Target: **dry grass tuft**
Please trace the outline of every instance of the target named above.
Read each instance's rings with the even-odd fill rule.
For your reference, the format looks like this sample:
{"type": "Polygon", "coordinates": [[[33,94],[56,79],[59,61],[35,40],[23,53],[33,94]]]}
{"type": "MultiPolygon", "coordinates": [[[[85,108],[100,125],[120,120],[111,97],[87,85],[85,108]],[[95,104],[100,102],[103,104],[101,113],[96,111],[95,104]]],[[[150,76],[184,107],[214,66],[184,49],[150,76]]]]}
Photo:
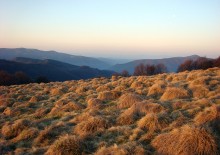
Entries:
{"type": "Polygon", "coordinates": [[[217,147],[217,143],[216,145],[215,139],[205,128],[186,125],[182,127],[175,129],[171,132],[158,135],[152,142],[152,146],[157,150],[155,151],[159,154],[170,155],[177,155],[181,154],[186,155],[210,155],[210,154],[214,155],[218,154],[217,147]]]}
{"type": "Polygon", "coordinates": [[[50,93],[52,96],[61,95],[64,93],[62,89],[60,88],[53,88],[50,92],[50,93]]]}
{"type": "Polygon", "coordinates": [[[33,128],[29,128],[25,129],[20,133],[19,134],[15,139],[12,140],[15,142],[17,142],[23,140],[30,140],[34,138],[38,135],[38,130],[37,129],[32,127],[33,128]]]}
{"type": "Polygon", "coordinates": [[[45,116],[46,114],[50,112],[50,109],[49,108],[41,107],[43,108],[39,108],[35,111],[34,115],[36,118],[40,118],[45,116]]]}
{"type": "Polygon", "coordinates": [[[118,145],[120,146],[116,145],[116,144],[110,147],[103,147],[98,150],[95,154],[96,155],[131,155],[135,154],[140,155],[146,155],[148,154],[145,150],[141,145],[137,145],[137,144],[133,142],[129,142],[129,143],[122,145],[118,145]]]}
{"type": "Polygon", "coordinates": [[[194,122],[199,125],[201,125],[215,120],[220,119],[220,106],[219,106],[214,105],[210,107],[205,109],[205,110],[197,114],[195,118],[194,117],[194,122]]]}
{"type": "Polygon", "coordinates": [[[9,123],[5,123],[1,130],[2,135],[7,139],[13,138],[20,134],[24,129],[29,127],[30,123],[29,121],[24,119],[19,119],[21,120],[18,120],[13,123],[12,124],[8,122],[9,123]]]}
{"type": "Polygon", "coordinates": [[[81,140],[75,136],[71,136],[65,135],[67,136],[63,136],[56,140],[53,144],[54,145],[51,145],[46,153],[46,155],[81,155],[83,152],[83,144],[81,140]]]}
{"type": "Polygon", "coordinates": [[[149,101],[141,101],[143,102],[138,102],[132,105],[131,108],[131,110],[132,108],[134,112],[135,111],[140,115],[142,115],[150,113],[159,113],[165,110],[165,108],[159,104],[157,103],[152,103],[149,101]]]}
{"type": "Polygon", "coordinates": [[[70,112],[76,110],[81,110],[85,108],[82,104],[74,102],[75,101],[71,101],[69,102],[65,105],[62,107],[62,111],[63,110],[67,112],[70,112]]]}
{"type": "Polygon", "coordinates": [[[190,98],[189,92],[186,90],[182,88],[174,87],[168,87],[165,91],[164,93],[160,99],[163,101],[171,100],[175,99],[179,99],[190,98]]]}
{"type": "Polygon", "coordinates": [[[103,100],[108,100],[106,101],[110,100],[114,100],[120,97],[121,93],[117,91],[103,91],[105,92],[100,92],[98,96],[98,99],[103,100]]]}
{"type": "Polygon", "coordinates": [[[93,134],[97,132],[98,131],[102,131],[108,128],[109,126],[110,128],[110,123],[105,119],[101,117],[97,116],[93,117],[92,117],[87,120],[85,120],[82,122],[76,125],[76,127],[74,129],[74,133],[75,133],[82,136],[87,135],[93,134]]]}
{"type": "Polygon", "coordinates": [[[28,101],[31,102],[35,102],[33,103],[38,102],[38,98],[36,96],[32,96],[34,97],[30,97],[32,98],[28,101]]]}
{"type": "Polygon", "coordinates": [[[121,114],[120,115],[117,119],[117,124],[122,125],[129,125],[134,124],[137,119],[139,118],[138,115],[137,111],[134,110],[130,108],[128,109],[127,109],[121,114]]]}
{"type": "Polygon", "coordinates": [[[132,106],[134,104],[143,100],[139,95],[133,94],[127,93],[129,94],[126,94],[122,95],[119,99],[118,108],[122,109],[123,108],[128,108],[132,106]]]}
{"type": "Polygon", "coordinates": [[[63,129],[66,129],[64,124],[63,123],[59,123],[61,124],[53,125],[46,127],[43,131],[42,129],[36,138],[35,137],[34,143],[35,145],[44,146],[45,146],[51,143],[54,139],[55,138],[63,132],[66,131],[63,129]]]}
{"type": "Polygon", "coordinates": [[[94,98],[90,98],[92,99],[89,99],[87,104],[87,108],[98,108],[98,109],[102,107],[103,106],[102,101],[102,100],[94,98]]]}
{"type": "Polygon", "coordinates": [[[157,97],[161,96],[164,92],[165,90],[165,86],[161,84],[156,84],[158,83],[155,84],[149,88],[148,95],[147,93],[148,96],[157,97]]]}
{"type": "Polygon", "coordinates": [[[149,114],[148,114],[139,120],[137,124],[138,127],[144,130],[147,130],[149,132],[157,132],[162,130],[167,127],[168,127],[169,123],[170,123],[170,119],[167,115],[166,113],[157,114],[151,113],[149,114]]]}
{"type": "Polygon", "coordinates": [[[209,92],[209,89],[205,87],[207,86],[200,85],[194,85],[190,87],[191,91],[192,91],[193,97],[198,98],[202,98],[206,97],[209,92]]]}

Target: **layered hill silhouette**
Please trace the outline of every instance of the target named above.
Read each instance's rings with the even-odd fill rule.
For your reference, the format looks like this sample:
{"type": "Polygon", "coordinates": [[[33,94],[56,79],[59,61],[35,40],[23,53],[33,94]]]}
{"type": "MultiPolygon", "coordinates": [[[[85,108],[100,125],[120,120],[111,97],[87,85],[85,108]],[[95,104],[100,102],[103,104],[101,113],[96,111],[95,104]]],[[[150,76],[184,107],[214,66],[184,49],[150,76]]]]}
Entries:
{"type": "Polygon", "coordinates": [[[44,76],[48,78],[51,81],[58,81],[73,80],[86,79],[104,76],[102,77],[107,77],[111,76],[114,72],[105,70],[102,70],[91,68],[87,66],[77,66],[61,62],[54,60],[47,59],[43,60],[26,58],[18,57],[20,58],[14,58],[16,59],[10,61],[8,60],[0,60],[0,70],[3,70],[8,72],[9,73],[14,73],[18,71],[21,71],[25,73],[30,77],[33,79],[35,79],[40,76],[44,76]]]}
{"type": "Polygon", "coordinates": [[[100,60],[96,58],[81,56],[72,55],[63,53],[61,53],[54,51],[44,51],[35,49],[17,48],[12,49],[8,48],[0,48],[0,59],[4,59],[9,60],[15,59],[17,57],[23,57],[27,58],[38,59],[42,60],[47,59],[57,60],[58,61],[67,63],[78,66],[89,66],[93,68],[104,69],[106,69],[110,67],[110,65],[106,62],[100,60]]]}
{"type": "Polygon", "coordinates": [[[143,63],[144,65],[149,64],[151,65],[164,64],[167,68],[169,72],[176,72],[179,65],[183,63],[185,61],[189,59],[194,60],[198,59],[200,57],[196,55],[191,55],[193,56],[181,57],[166,58],[160,59],[147,59],[135,60],[127,63],[121,64],[117,64],[111,67],[110,70],[113,70],[117,72],[122,72],[120,71],[126,70],[131,74],[133,74],[135,67],[140,64],[143,63]]]}
{"type": "Polygon", "coordinates": [[[176,72],[179,65],[183,63],[184,61],[189,59],[194,60],[195,60],[200,57],[196,55],[195,55],[184,57],[174,57],[170,58],[154,59],[146,59],[134,60],[132,61],[128,59],[117,59],[101,58],[97,58],[82,56],[73,55],[69,54],[61,53],[54,51],[46,51],[34,49],[18,48],[11,49],[9,48],[0,48],[0,59],[10,60],[14,60],[18,57],[28,58],[35,59],[43,60],[48,59],[54,60],[70,64],[78,66],[88,66],[92,68],[104,69],[111,70],[117,72],[123,72],[121,71],[126,70],[131,74],[133,74],[134,70],[135,67],[141,63],[146,64],[154,65],[162,63],[166,66],[169,72],[176,72]]]}

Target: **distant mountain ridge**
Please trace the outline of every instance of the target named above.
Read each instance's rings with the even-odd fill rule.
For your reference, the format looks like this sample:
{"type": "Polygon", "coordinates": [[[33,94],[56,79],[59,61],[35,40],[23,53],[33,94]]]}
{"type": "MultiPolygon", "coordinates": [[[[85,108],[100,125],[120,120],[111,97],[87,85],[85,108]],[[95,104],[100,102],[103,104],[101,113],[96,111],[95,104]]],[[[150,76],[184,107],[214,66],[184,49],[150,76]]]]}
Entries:
{"type": "Polygon", "coordinates": [[[35,49],[17,48],[12,49],[8,48],[0,48],[0,59],[11,60],[15,59],[17,57],[22,57],[36,59],[44,60],[45,59],[49,59],[56,60],[62,62],[67,63],[78,66],[88,66],[93,68],[104,69],[110,68],[111,65],[109,63],[102,61],[99,59],[90,57],[82,56],[78,56],[69,54],[61,53],[54,51],[44,51],[35,49]]]}
{"type": "Polygon", "coordinates": [[[75,80],[86,79],[98,77],[102,76],[103,77],[110,77],[114,72],[112,71],[102,70],[91,68],[87,66],[77,66],[61,62],[54,60],[47,59],[43,60],[24,58],[19,57],[21,58],[17,58],[13,60],[15,61],[3,60],[0,59],[0,70],[4,70],[12,74],[18,71],[21,71],[25,73],[30,77],[33,79],[35,79],[40,76],[45,76],[51,81],[58,81],[75,80]]]}
{"type": "Polygon", "coordinates": [[[113,66],[110,68],[108,69],[118,72],[122,72],[120,71],[126,70],[131,74],[133,74],[134,70],[136,66],[142,63],[146,65],[147,64],[155,65],[158,64],[162,63],[163,64],[166,66],[169,72],[176,72],[179,65],[183,63],[184,61],[189,59],[194,60],[200,57],[197,55],[191,55],[193,56],[181,57],[166,58],[160,59],[147,59],[135,60],[127,63],[121,64],[117,64],[113,66]]]}
{"type": "Polygon", "coordinates": [[[8,48],[0,48],[0,59],[11,60],[18,62],[22,61],[22,63],[29,63],[30,59],[39,59],[35,61],[49,59],[54,60],[78,66],[88,66],[92,68],[104,69],[111,70],[117,72],[123,72],[121,71],[126,70],[131,74],[133,74],[134,70],[135,67],[141,63],[146,64],[156,64],[163,63],[167,68],[169,72],[176,72],[179,65],[183,63],[185,60],[190,59],[194,60],[200,57],[197,55],[195,55],[184,57],[160,58],[162,59],[146,59],[134,60],[130,61],[129,59],[121,59],[101,58],[97,58],[82,56],[73,55],[69,54],[61,53],[54,51],[44,51],[35,49],[17,48],[12,49],[8,48]],[[24,59],[27,58],[27,60],[24,59]],[[118,63],[120,64],[115,64],[118,63]]]}

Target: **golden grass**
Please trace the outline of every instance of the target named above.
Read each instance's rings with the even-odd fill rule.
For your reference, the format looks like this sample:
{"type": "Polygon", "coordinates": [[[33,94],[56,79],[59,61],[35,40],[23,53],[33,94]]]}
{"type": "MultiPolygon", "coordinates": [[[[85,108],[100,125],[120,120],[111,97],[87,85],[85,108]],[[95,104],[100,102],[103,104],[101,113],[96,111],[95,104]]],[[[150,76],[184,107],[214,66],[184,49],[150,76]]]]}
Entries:
{"type": "Polygon", "coordinates": [[[147,130],[149,132],[157,132],[162,130],[167,127],[168,127],[169,123],[170,123],[170,119],[167,115],[166,113],[154,114],[155,113],[150,113],[148,114],[139,120],[137,124],[138,127],[144,130],[147,130]]]}
{"type": "Polygon", "coordinates": [[[147,151],[145,151],[143,147],[131,142],[123,145],[114,145],[110,147],[103,147],[98,150],[95,154],[96,155],[130,155],[134,154],[141,155],[147,155],[147,151]]]}
{"type": "Polygon", "coordinates": [[[99,108],[103,107],[103,105],[102,100],[94,98],[92,98],[88,100],[87,107],[87,108],[91,109],[89,108],[99,108]]]}
{"type": "Polygon", "coordinates": [[[82,142],[80,139],[75,136],[71,136],[65,135],[67,136],[63,136],[56,140],[53,144],[53,146],[52,144],[48,150],[47,149],[46,155],[63,155],[61,154],[70,155],[82,155],[83,151],[83,147],[82,142]]]}
{"type": "Polygon", "coordinates": [[[181,155],[179,154],[186,155],[202,155],[200,154],[206,155],[210,155],[210,154],[214,155],[218,154],[217,145],[215,139],[205,128],[193,126],[185,125],[185,126],[175,129],[171,132],[158,135],[152,142],[152,146],[156,149],[156,153],[160,154],[169,155],[181,155]]]}
{"type": "Polygon", "coordinates": [[[98,131],[103,131],[103,130],[108,128],[109,126],[110,128],[110,123],[105,119],[99,116],[95,116],[97,117],[92,117],[87,120],[84,121],[78,124],[77,125],[74,129],[74,133],[75,133],[82,136],[87,135],[94,134],[98,131]]]}
{"type": "Polygon", "coordinates": [[[85,80],[77,80],[62,82],[55,82],[38,84],[34,83],[25,85],[4,86],[0,86],[0,154],[105,154],[109,155],[114,154],[118,155],[122,154],[131,155],[135,154],[186,155],[197,154],[201,155],[212,154],[218,154],[220,147],[220,131],[220,71],[219,67],[206,70],[200,70],[189,72],[163,74],[152,76],[137,76],[125,77],[97,78],[85,80]]]}
{"type": "Polygon", "coordinates": [[[212,107],[207,108],[203,111],[197,114],[195,118],[194,117],[194,122],[197,124],[201,125],[215,120],[220,119],[220,106],[213,105],[212,107]]]}
{"type": "Polygon", "coordinates": [[[131,94],[126,94],[122,95],[119,99],[118,106],[118,108],[123,109],[121,108],[126,108],[130,107],[134,104],[143,100],[139,95],[133,94],[129,93],[131,94]]]}
{"type": "Polygon", "coordinates": [[[190,98],[189,92],[186,90],[182,88],[174,87],[168,87],[165,91],[164,93],[160,99],[163,101],[171,100],[175,99],[179,99],[190,98]]]}
{"type": "Polygon", "coordinates": [[[105,92],[100,92],[98,96],[98,99],[103,100],[108,100],[106,101],[110,100],[114,100],[118,98],[119,98],[121,93],[116,91],[103,91],[105,92]]]}
{"type": "Polygon", "coordinates": [[[164,85],[163,84],[159,84],[157,83],[155,84],[149,88],[148,94],[147,95],[149,96],[156,97],[160,96],[164,93],[165,89],[164,85]]]}
{"type": "Polygon", "coordinates": [[[30,122],[27,120],[21,119],[19,120],[18,120],[13,123],[8,123],[10,122],[5,123],[1,130],[2,135],[7,139],[15,137],[23,131],[24,129],[29,127],[30,122]]]}

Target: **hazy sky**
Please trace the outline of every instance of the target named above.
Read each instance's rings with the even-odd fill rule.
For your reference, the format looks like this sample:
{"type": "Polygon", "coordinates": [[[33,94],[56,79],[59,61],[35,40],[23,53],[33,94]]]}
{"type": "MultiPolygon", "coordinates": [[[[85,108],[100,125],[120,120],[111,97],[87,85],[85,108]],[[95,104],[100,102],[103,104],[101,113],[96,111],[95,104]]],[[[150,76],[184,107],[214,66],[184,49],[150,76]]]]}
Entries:
{"type": "Polygon", "coordinates": [[[57,50],[57,51],[90,56],[130,58],[155,58],[173,56],[181,56],[185,55],[198,54],[202,56],[215,57],[220,55],[220,0],[0,0],[0,47],[8,47],[13,48],[17,47],[34,48],[45,50],[57,50]]]}

